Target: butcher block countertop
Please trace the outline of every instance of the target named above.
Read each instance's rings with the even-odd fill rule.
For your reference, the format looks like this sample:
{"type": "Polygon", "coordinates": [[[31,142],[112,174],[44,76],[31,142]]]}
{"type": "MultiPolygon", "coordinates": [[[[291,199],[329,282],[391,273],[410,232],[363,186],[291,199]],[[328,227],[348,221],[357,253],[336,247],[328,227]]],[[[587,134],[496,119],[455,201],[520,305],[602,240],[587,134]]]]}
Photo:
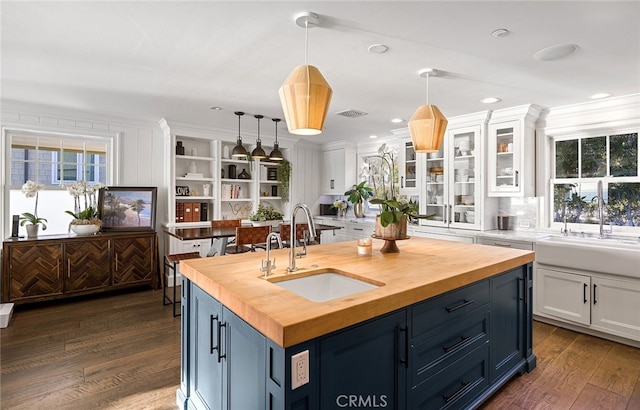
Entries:
{"type": "Polygon", "coordinates": [[[309,246],[307,256],[295,260],[298,272],[285,274],[290,249],[271,250],[271,258],[277,257],[277,267],[268,278],[273,280],[285,275],[290,276],[308,275],[309,271],[331,268],[350,274],[359,279],[383,285],[377,288],[325,302],[313,302],[284,289],[264,279],[259,269],[267,253],[257,252],[180,261],[182,274],[274,342],[285,348],[379,316],[534,261],[533,252],[506,248],[414,237],[408,240],[396,241],[401,253],[385,254],[378,252],[385,241],[374,239],[372,256],[358,256],[356,241],[309,246]]]}

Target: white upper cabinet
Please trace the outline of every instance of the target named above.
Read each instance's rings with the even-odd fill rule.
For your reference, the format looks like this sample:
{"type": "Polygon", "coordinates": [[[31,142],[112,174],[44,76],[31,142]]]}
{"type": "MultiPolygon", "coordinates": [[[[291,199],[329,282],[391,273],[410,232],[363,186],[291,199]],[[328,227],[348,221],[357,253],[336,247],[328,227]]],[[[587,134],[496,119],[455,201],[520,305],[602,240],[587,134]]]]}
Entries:
{"type": "Polygon", "coordinates": [[[432,215],[431,219],[420,219],[420,225],[440,226],[481,230],[494,229],[496,222],[497,203],[494,199],[486,198],[483,181],[484,163],[483,143],[489,112],[482,112],[449,119],[449,123],[443,145],[439,152],[427,154],[425,170],[422,181],[425,186],[420,210],[422,214],[432,215]]]}
{"type": "Polygon", "coordinates": [[[535,122],[539,115],[540,108],[533,105],[525,105],[493,112],[489,124],[487,142],[487,168],[488,196],[503,197],[524,197],[535,196],[535,122]]]}
{"type": "Polygon", "coordinates": [[[325,147],[322,154],[322,178],[320,188],[320,194],[329,195],[342,195],[356,183],[356,165],[357,161],[355,148],[350,147],[343,144],[340,146],[331,144],[325,147]]]}

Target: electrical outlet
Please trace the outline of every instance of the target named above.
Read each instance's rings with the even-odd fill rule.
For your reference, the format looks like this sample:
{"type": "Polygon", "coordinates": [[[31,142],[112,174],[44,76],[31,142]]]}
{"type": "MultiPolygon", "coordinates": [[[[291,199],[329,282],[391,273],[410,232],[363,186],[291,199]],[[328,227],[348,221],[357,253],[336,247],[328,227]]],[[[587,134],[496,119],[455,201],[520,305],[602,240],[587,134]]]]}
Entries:
{"type": "Polygon", "coordinates": [[[305,384],[309,383],[309,352],[310,351],[306,350],[291,356],[291,380],[292,390],[305,384]]]}
{"type": "Polygon", "coordinates": [[[528,221],[519,221],[519,227],[522,228],[530,228],[530,222],[528,221]]]}

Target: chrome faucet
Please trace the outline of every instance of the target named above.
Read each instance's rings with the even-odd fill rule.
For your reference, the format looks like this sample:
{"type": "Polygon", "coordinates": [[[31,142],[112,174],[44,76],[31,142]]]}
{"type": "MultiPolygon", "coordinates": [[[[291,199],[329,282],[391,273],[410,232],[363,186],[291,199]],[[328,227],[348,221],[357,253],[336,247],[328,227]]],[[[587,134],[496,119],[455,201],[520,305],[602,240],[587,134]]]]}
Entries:
{"type": "Polygon", "coordinates": [[[563,218],[564,226],[563,230],[561,227],[561,232],[565,237],[568,236],[569,230],[568,232],[567,225],[567,212],[566,210],[567,206],[567,202],[565,199],[563,202],[563,218]]]}
{"type": "Polygon", "coordinates": [[[603,187],[603,183],[600,179],[597,184],[597,194],[598,206],[599,228],[599,238],[601,239],[605,238],[605,234],[608,233],[608,234],[612,233],[612,227],[608,230],[604,230],[604,210],[603,187]]]}
{"type": "Polygon", "coordinates": [[[293,272],[297,271],[295,258],[296,258],[295,246],[296,242],[296,223],[295,218],[296,212],[301,208],[305,214],[311,237],[315,237],[316,233],[315,226],[308,206],[302,203],[297,203],[292,209],[290,220],[290,244],[289,265],[287,268],[287,272],[293,272]]]}
{"type": "Polygon", "coordinates": [[[281,238],[279,234],[274,232],[270,232],[266,239],[266,261],[262,260],[261,266],[262,265],[260,270],[265,274],[264,276],[266,277],[270,275],[272,269],[276,269],[275,256],[272,263],[270,258],[270,254],[271,244],[272,238],[275,238],[277,242],[279,247],[282,248],[282,243],[281,238]]]}

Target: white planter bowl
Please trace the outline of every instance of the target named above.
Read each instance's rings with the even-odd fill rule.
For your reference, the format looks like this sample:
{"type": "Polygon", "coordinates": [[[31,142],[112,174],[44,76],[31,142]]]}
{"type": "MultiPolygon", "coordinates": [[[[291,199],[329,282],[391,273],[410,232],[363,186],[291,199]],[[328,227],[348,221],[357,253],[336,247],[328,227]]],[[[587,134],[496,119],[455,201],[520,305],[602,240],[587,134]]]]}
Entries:
{"type": "Polygon", "coordinates": [[[76,234],[80,236],[92,235],[94,234],[100,230],[100,226],[98,225],[71,225],[71,230],[76,234]]]}

